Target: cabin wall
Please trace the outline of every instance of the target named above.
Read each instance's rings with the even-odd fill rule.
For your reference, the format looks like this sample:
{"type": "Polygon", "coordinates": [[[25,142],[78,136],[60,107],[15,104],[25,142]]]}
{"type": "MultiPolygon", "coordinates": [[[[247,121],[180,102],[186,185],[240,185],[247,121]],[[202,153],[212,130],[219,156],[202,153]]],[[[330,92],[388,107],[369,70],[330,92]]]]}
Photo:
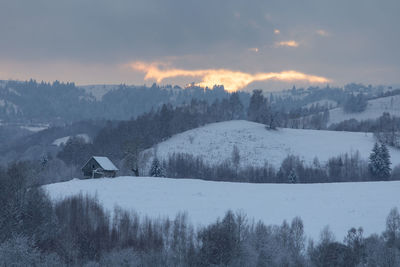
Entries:
{"type": "MultiPolygon", "coordinates": [[[[92,158],[91,158],[82,169],[83,173],[86,178],[92,178],[93,174],[93,170],[100,168],[101,168],[97,161],[92,158]]],[[[103,175],[101,174],[95,173],[93,178],[110,177],[116,177],[116,171],[103,171],[103,175]]]]}
{"type": "MultiPolygon", "coordinates": [[[[92,174],[93,170],[100,168],[100,166],[92,157],[82,169],[83,172],[85,177],[92,177],[92,174]]],[[[96,178],[98,178],[97,176],[96,178]]]]}

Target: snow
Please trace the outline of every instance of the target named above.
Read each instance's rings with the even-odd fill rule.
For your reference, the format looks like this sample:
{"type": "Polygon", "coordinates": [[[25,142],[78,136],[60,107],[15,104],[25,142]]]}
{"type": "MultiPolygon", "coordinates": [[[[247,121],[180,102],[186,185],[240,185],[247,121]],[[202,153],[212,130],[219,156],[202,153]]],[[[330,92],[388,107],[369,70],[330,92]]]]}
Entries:
{"type": "MultiPolygon", "coordinates": [[[[59,138],[55,140],[54,140],[52,144],[58,146],[65,145],[71,137],[72,136],[66,136],[64,137],[59,138]]],[[[74,136],[78,137],[83,138],[86,143],[89,143],[90,141],[90,137],[86,134],[78,134],[74,136]]]]}
{"type": "Polygon", "coordinates": [[[47,124],[39,124],[37,125],[24,125],[20,126],[20,128],[28,130],[35,133],[40,131],[45,130],[49,128],[49,125],[47,124]]]}
{"type": "Polygon", "coordinates": [[[367,107],[365,111],[358,113],[345,113],[342,108],[337,108],[330,110],[330,115],[329,124],[338,123],[345,120],[353,119],[360,120],[375,119],[381,116],[385,111],[395,116],[400,116],[400,95],[396,95],[394,96],[384,97],[368,101],[367,107]]]}
{"type": "Polygon", "coordinates": [[[311,102],[303,107],[310,108],[313,106],[319,105],[321,107],[325,107],[330,108],[335,107],[339,104],[337,102],[332,100],[326,99],[322,99],[322,100],[311,102]]]}
{"type": "Polygon", "coordinates": [[[385,229],[385,221],[388,214],[393,207],[399,207],[400,199],[400,182],[380,182],[313,184],[255,184],[205,181],[189,179],[178,179],[143,177],[120,177],[116,178],[108,178],[81,180],[75,179],[67,182],[51,184],[44,187],[53,201],[81,193],[96,196],[106,209],[110,211],[117,205],[123,209],[136,211],[139,215],[153,218],[164,217],[174,218],[177,213],[187,211],[191,222],[196,226],[210,223],[223,216],[228,209],[238,212],[244,212],[250,220],[261,220],[268,224],[280,224],[285,220],[291,221],[295,216],[300,216],[305,224],[305,232],[308,237],[317,239],[321,230],[328,224],[338,240],[342,240],[351,227],[363,227],[365,234],[380,233],[385,229]]]}
{"type": "MultiPolygon", "coordinates": [[[[359,151],[362,158],[367,159],[373,147],[375,141],[372,133],[362,133],[331,131],[295,129],[280,128],[276,130],[267,130],[263,124],[246,121],[230,121],[226,122],[214,123],[176,135],[165,141],[158,144],[154,150],[160,160],[165,159],[172,153],[187,153],[196,156],[202,157],[205,162],[212,165],[218,163],[231,159],[232,151],[235,144],[238,147],[241,159],[240,166],[263,166],[266,160],[278,169],[285,157],[290,154],[298,156],[306,163],[311,164],[316,156],[322,164],[331,157],[338,156],[347,152],[352,153],[359,151]]],[[[390,148],[391,159],[394,166],[400,163],[400,150],[390,148]]],[[[149,150],[144,153],[153,153],[153,150],[149,150]]]]}
{"type": "Polygon", "coordinates": [[[101,101],[103,96],[110,91],[111,91],[119,87],[119,85],[111,85],[105,84],[102,84],[98,85],[86,85],[78,86],[83,89],[88,93],[92,94],[95,98],[97,101],[101,101]]]}
{"type": "Polygon", "coordinates": [[[118,170],[118,168],[106,157],[94,156],[93,158],[97,161],[103,170],[111,171],[118,170]]]}

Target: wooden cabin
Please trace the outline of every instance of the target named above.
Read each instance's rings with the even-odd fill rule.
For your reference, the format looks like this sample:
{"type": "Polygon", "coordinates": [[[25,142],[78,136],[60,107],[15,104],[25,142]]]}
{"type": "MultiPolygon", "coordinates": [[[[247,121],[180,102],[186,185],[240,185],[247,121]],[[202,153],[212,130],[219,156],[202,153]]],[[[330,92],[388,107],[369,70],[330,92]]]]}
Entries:
{"type": "Polygon", "coordinates": [[[96,156],[92,156],[81,169],[82,169],[84,177],[87,178],[92,178],[111,177],[115,177],[117,173],[118,169],[111,161],[108,157],[96,156]]]}

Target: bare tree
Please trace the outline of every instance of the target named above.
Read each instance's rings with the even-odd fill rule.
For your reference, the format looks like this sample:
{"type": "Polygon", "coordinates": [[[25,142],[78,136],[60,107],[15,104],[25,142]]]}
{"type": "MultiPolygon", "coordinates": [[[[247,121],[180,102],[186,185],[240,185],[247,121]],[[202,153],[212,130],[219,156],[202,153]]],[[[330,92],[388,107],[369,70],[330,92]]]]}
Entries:
{"type": "Polygon", "coordinates": [[[237,171],[239,167],[240,161],[240,153],[238,148],[235,144],[232,151],[232,162],[236,170],[237,171]]]}

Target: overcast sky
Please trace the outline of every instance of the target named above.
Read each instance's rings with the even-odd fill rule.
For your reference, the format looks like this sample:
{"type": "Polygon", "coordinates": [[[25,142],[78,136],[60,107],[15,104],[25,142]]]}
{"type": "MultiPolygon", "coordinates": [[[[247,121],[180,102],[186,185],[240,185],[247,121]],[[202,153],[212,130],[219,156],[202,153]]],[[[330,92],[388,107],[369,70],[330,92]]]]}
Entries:
{"type": "MultiPolygon", "coordinates": [[[[334,0],[279,1],[253,0],[108,0],[0,0],[0,79],[25,79],[74,81],[78,84],[113,83],[142,84],[155,82],[183,85],[188,82],[204,82],[206,78],[226,81],[228,75],[240,74],[245,81],[240,87],[265,86],[268,90],[272,85],[264,82],[311,83],[315,81],[340,85],[351,82],[359,82],[367,84],[400,84],[400,0],[334,0]],[[283,71],[294,71],[306,77],[286,80],[283,71]],[[161,79],[149,74],[150,65],[155,72],[161,79]],[[225,77],[213,75],[219,70],[225,77]],[[323,79],[313,81],[308,75],[323,79]],[[136,68],[138,63],[149,68],[136,68]]],[[[236,82],[236,77],[228,82],[236,82]]]]}

